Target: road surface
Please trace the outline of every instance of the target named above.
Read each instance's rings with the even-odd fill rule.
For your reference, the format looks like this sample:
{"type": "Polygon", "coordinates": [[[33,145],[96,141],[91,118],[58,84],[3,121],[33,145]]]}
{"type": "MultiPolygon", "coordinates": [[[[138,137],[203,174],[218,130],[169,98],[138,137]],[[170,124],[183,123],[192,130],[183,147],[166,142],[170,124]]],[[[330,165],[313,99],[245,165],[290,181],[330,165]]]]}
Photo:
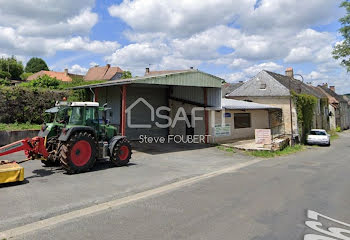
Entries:
{"type": "MultiPolygon", "coordinates": [[[[319,240],[350,239],[350,188],[349,183],[350,173],[350,133],[344,133],[329,147],[311,147],[307,150],[294,155],[271,159],[259,159],[243,158],[238,162],[226,163],[217,169],[209,168],[203,173],[188,177],[191,181],[185,183],[183,178],[178,186],[173,184],[177,182],[164,184],[168,189],[158,187],[139,192],[141,195],[130,194],[131,197],[122,202],[109,199],[110,207],[96,204],[97,208],[80,208],[81,212],[75,212],[70,217],[66,216],[56,223],[55,222],[61,215],[54,215],[50,221],[25,227],[27,233],[15,237],[15,239],[37,240],[42,239],[176,239],[223,239],[252,240],[291,240],[300,239],[319,240]],[[344,234],[327,232],[327,227],[336,227],[344,234]],[[321,217],[312,211],[343,222],[343,224],[321,217]],[[317,225],[318,221],[325,226],[317,225]]],[[[81,200],[86,197],[81,191],[81,200]]],[[[6,209],[0,208],[2,213],[6,209]]],[[[77,187],[76,192],[81,190],[77,187]]]]}

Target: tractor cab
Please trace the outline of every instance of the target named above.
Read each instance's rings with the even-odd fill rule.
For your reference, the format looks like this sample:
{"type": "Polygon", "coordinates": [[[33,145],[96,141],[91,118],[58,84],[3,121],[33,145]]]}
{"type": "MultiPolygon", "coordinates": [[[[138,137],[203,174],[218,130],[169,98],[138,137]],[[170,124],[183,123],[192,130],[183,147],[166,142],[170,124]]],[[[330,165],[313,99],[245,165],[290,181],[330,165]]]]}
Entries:
{"type": "Polygon", "coordinates": [[[66,130],[77,126],[85,126],[93,128],[98,134],[99,140],[103,140],[108,141],[113,137],[118,134],[117,128],[109,124],[109,120],[106,119],[106,112],[111,109],[107,107],[106,103],[103,107],[100,107],[98,102],[57,102],[56,106],[46,111],[48,113],[54,113],[55,115],[54,120],[51,127],[56,126],[66,129],[66,130]]]}

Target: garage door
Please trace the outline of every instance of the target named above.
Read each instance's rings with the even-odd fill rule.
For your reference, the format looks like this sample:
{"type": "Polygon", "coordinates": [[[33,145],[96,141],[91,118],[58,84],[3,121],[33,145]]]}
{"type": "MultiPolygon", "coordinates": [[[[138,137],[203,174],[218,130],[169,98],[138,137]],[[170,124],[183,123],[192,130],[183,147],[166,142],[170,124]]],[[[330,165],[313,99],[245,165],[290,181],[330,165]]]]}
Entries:
{"type": "MultiPolygon", "coordinates": [[[[145,99],[153,108],[155,112],[158,107],[164,106],[168,106],[167,92],[167,88],[162,88],[154,87],[156,88],[144,87],[127,87],[127,109],[132,105],[134,105],[127,115],[127,119],[130,113],[131,123],[134,125],[150,125],[150,128],[138,128],[130,127],[127,123],[126,130],[126,135],[129,139],[134,140],[138,140],[140,137],[140,135],[145,135],[155,137],[161,136],[166,137],[168,134],[168,128],[159,128],[154,124],[157,122],[161,124],[167,123],[166,119],[160,119],[155,116],[155,121],[151,120],[152,113],[151,109],[139,98],[145,99]]],[[[165,115],[166,111],[161,113],[165,115]]]]}

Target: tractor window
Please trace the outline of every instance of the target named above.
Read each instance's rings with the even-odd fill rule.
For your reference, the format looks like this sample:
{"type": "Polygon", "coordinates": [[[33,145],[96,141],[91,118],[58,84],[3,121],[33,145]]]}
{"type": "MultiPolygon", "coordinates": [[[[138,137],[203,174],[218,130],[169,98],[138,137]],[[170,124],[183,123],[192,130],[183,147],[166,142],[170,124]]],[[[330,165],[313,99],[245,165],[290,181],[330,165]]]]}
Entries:
{"type": "Polygon", "coordinates": [[[83,114],[84,108],[82,107],[74,107],[73,106],[72,111],[69,123],[75,125],[79,125],[83,124],[83,114]]]}
{"type": "Polygon", "coordinates": [[[85,118],[87,125],[91,125],[99,123],[98,122],[98,113],[96,108],[94,107],[87,107],[86,110],[86,118],[85,118]]]}

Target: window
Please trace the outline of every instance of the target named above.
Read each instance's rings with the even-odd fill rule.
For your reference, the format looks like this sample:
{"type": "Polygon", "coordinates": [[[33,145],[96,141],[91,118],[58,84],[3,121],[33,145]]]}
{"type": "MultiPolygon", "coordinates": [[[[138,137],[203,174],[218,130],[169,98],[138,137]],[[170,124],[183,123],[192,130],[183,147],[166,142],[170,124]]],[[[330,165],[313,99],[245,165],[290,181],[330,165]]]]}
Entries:
{"type": "Polygon", "coordinates": [[[235,113],[234,116],[234,126],[236,129],[243,128],[251,128],[251,114],[249,113],[235,113]]]}
{"type": "Polygon", "coordinates": [[[261,83],[260,86],[260,90],[265,90],[266,88],[266,84],[265,83],[261,83]]]}

